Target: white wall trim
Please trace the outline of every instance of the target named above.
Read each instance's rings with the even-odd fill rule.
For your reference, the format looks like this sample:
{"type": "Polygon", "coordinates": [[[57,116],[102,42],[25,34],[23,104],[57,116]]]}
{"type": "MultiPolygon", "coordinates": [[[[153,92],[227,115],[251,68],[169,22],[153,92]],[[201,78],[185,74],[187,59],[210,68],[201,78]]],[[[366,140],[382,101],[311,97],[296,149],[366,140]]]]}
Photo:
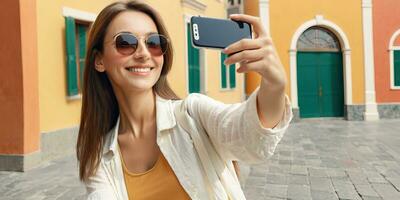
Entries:
{"type": "Polygon", "coordinates": [[[344,93],[345,100],[344,98],[345,105],[352,105],[352,91],[351,52],[350,44],[348,38],[344,32],[339,26],[334,23],[330,21],[325,19],[322,15],[318,15],[313,19],[308,21],[301,25],[295,32],[292,39],[289,51],[290,61],[291,99],[293,108],[299,109],[298,103],[298,99],[297,70],[297,44],[298,40],[304,31],[313,26],[318,26],[326,28],[335,33],[341,43],[343,55],[343,62],[344,84],[345,95],[344,93]]]}
{"type": "MultiPolygon", "coordinates": [[[[208,94],[207,75],[207,66],[206,53],[204,49],[199,49],[200,72],[200,92],[204,94],[208,94]]],[[[188,45],[192,45],[187,43],[187,24],[190,23],[190,18],[194,15],[188,14],[183,14],[184,24],[183,23],[184,28],[185,42],[184,50],[185,52],[184,56],[185,62],[184,60],[185,65],[184,70],[185,70],[186,82],[186,95],[189,95],[189,76],[188,51],[188,45]]]]}
{"type": "Polygon", "coordinates": [[[393,45],[392,50],[400,50],[400,46],[394,46],[393,45]]]}
{"type": "Polygon", "coordinates": [[[290,49],[292,50],[296,50],[297,46],[297,42],[303,32],[309,28],[315,26],[320,26],[326,28],[330,30],[339,36],[338,38],[340,41],[342,46],[342,50],[350,50],[350,46],[349,41],[346,35],[342,29],[337,25],[334,23],[330,21],[325,19],[322,15],[317,15],[315,18],[306,22],[299,27],[292,38],[290,49]]]}
{"type": "Polygon", "coordinates": [[[376,102],[375,81],[374,59],[373,36],[372,4],[372,0],[362,0],[362,13],[363,27],[364,61],[364,68],[365,96],[365,101],[366,109],[364,113],[364,118],[366,121],[377,120],[379,119],[379,115],[376,102]]]}
{"type": "Polygon", "coordinates": [[[68,101],[81,100],[82,99],[82,95],[80,94],[76,94],[78,95],[68,96],[66,97],[68,101]]]}
{"type": "Polygon", "coordinates": [[[389,46],[389,50],[390,62],[389,60],[390,66],[390,89],[393,90],[400,90],[400,86],[395,86],[394,79],[394,51],[396,50],[400,50],[400,46],[395,46],[394,44],[397,38],[400,37],[400,29],[393,34],[390,40],[389,46]]]}
{"type": "Polygon", "coordinates": [[[270,25],[270,0],[259,0],[259,15],[262,23],[265,29],[271,38],[270,25]]]}
{"type": "Polygon", "coordinates": [[[372,0],[362,0],[362,8],[372,9],[372,0]]]}
{"type": "Polygon", "coordinates": [[[204,12],[206,10],[207,6],[207,5],[198,0],[181,0],[181,3],[183,7],[188,7],[194,9],[198,11],[204,12]]]}
{"type": "Polygon", "coordinates": [[[298,103],[298,94],[297,75],[297,49],[291,49],[290,51],[289,49],[290,75],[290,79],[291,97],[292,107],[296,109],[298,109],[299,108],[298,103]]]}
{"type": "Polygon", "coordinates": [[[89,12],[78,10],[73,8],[67,7],[63,6],[65,7],[62,7],[62,12],[64,17],[72,17],[75,19],[76,19],[89,22],[94,22],[97,16],[96,14],[89,12]]]}

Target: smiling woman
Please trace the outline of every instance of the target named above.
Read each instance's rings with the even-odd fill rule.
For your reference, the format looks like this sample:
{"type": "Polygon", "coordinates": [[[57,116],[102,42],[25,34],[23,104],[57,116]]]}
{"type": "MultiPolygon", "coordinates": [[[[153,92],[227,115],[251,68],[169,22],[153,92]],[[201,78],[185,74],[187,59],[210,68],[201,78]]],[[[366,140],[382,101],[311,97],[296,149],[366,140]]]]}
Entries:
{"type": "MultiPolygon", "coordinates": [[[[148,5],[137,1],[113,3],[102,10],[90,30],[86,57],[81,120],[77,145],[77,155],[79,162],[79,174],[86,187],[89,199],[178,199],[245,199],[232,162],[238,160],[249,163],[257,163],[265,161],[271,155],[287,128],[292,116],[290,105],[283,94],[280,65],[272,65],[275,69],[265,80],[273,90],[260,89],[253,93],[247,101],[235,104],[224,104],[201,94],[191,94],[183,100],[179,99],[169,86],[166,78],[172,66],[172,46],[168,34],[158,13],[148,5]],[[272,94],[270,100],[264,100],[266,91],[272,94]],[[271,103],[266,110],[265,102],[271,103]],[[264,116],[268,117],[267,123],[264,116]]],[[[234,45],[226,51],[242,51],[246,48],[257,50],[253,45],[260,47],[271,43],[264,43],[262,39],[244,42],[242,46],[234,45]]],[[[247,15],[239,16],[256,26],[261,27],[247,15]]],[[[232,57],[230,62],[238,62],[242,59],[249,59],[245,57],[232,57]]],[[[250,62],[248,66],[242,66],[241,70],[251,70],[253,66],[250,62]]],[[[264,72],[261,63],[255,62],[258,69],[264,72]]]]}

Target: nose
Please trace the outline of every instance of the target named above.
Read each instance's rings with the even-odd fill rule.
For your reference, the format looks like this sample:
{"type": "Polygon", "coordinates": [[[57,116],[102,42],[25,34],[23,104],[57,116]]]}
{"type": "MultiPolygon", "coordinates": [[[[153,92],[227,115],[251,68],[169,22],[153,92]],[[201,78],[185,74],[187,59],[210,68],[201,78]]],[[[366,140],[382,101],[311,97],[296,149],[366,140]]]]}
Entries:
{"type": "Polygon", "coordinates": [[[134,58],[138,59],[142,59],[147,60],[151,55],[145,44],[145,42],[142,38],[141,40],[140,38],[138,46],[136,50],[133,55],[134,57],[134,58]]]}

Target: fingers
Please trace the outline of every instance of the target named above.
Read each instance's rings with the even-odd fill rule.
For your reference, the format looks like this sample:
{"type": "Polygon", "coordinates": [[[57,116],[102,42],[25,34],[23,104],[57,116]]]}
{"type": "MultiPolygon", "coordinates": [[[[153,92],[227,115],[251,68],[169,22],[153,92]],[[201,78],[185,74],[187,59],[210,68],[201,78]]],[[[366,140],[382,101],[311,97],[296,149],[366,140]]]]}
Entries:
{"type": "Polygon", "coordinates": [[[242,51],[230,56],[226,59],[225,58],[224,64],[229,65],[234,63],[245,62],[251,62],[262,59],[263,57],[264,56],[262,51],[260,50],[244,50],[246,51],[242,51]]]}
{"type": "Polygon", "coordinates": [[[257,17],[252,16],[248,15],[240,14],[232,14],[231,16],[230,14],[230,19],[238,21],[243,21],[249,23],[253,26],[253,30],[256,35],[260,37],[261,36],[267,36],[266,30],[264,28],[262,24],[260,19],[257,17]]]}
{"type": "Polygon", "coordinates": [[[236,42],[230,45],[223,50],[223,53],[228,54],[228,55],[236,52],[245,50],[254,49],[258,49],[263,47],[263,46],[268,44],[268,41],[262,41],[266,39],[263,39],[259,40],[249,39],[243,39],[241,40],[236,42]]]}
{"type": "Polygon", "coordinates": [[[257,61],[250,62],[244,63],[246,62],[242,62],[241,61],[240,66],[237,70],[238,73],[246,73],[251,71],[258,72],[258,73],[262,72],[264,67],[265,67],[265,61],[261,60],[257,60],[257,61]]]}
{"type": "Polygon", "coordinates": [[[241,62],[251,62],[266,58],[270,56],[273,56],[274,52],[274,49],[272,45],[268,45],[270,46],[264,46],[261,48],[253,49],[249,49],[241,51],[230,56],[226,59],[224,63],[228,65],[229,64],[231,64],[241,62]]]}
{"type": "Polygon", "coordinates": [[[243,39],[232,44],[223,50],[223,53],[228,54],[228,55],[239,51],[254,49],[258,49],[268,45],[270,45],[272,44],[272,40],[269,38],[261,38],[259,39],[243,39]]]}

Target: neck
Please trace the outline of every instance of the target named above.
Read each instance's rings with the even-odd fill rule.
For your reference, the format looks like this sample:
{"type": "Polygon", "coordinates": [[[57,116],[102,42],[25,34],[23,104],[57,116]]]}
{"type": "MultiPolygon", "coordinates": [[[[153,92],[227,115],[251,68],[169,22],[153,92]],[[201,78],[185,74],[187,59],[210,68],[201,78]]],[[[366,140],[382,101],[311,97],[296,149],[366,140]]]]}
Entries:
{"type": "Polygon", "coordinates": [[[140,138],[144,137],[144,133],[143,129],[149,126],[149,124],[155,123],[156,118],[155,99],[155,94],[152,89],[148,90],[135,92],[129,91],[129,93],[119,92],[115,92],[116,97],[118,102],[120,114],[120,121],[119,134],[123,134],[130,133],[136,138],[140,138]]]}

